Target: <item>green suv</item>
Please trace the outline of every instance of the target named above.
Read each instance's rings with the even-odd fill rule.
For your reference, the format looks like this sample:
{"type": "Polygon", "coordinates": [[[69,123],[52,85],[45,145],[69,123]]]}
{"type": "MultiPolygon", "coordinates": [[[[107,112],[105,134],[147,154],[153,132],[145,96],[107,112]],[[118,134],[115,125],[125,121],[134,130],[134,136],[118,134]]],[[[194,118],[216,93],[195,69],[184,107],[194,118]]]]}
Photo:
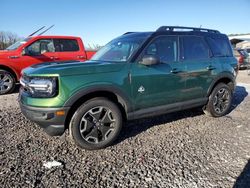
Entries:
{"type": "Polygon", "coordinates": [[[237,60],[232,54],[232,48],[226,35],[214,30],[199,28],[162,26],[155,32],[129,32],[113,40],[97,52],[90,61],[83,63],[75,62],[49,63],[37,64],[22,71],[21,86],[19,99],[22,112],[25,116],[39,125],[50,135],[62,135],[67,128],[78,146],[87,149],[99,149],[108,146],[116,139],[120,132],[124,121],[153,116],[196,107],[202,107],[205,113],[214,117],[219,117],[228,113],[230,109],[237,71],[237,60]]]}

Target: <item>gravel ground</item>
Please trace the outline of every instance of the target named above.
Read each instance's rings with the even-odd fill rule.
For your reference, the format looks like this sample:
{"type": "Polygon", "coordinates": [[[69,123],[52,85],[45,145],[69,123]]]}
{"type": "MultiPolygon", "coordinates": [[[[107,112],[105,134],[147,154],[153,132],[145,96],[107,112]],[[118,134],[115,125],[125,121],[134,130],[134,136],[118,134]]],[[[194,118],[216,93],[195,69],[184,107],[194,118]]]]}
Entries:
{"type": "Polygon", "coordinates": [[[0,97],[0,187],[193,187],[250,187],[250,97],[248,97],[250,80],[245,71],[241,71],[238,79],[240,83],[235,92],[232,112],[223,118],[213,118],[205,116],[200,109],[189,110],[157,117],[152,119],[147,119],[130,122],[125,125],[122,134],[116,144],[108,148],[97,151],[89,151],[78,149],[70,139],[67,133],[61,137],[49,137],[33,123],[28,120],[21,114],[17,101],[17,93],[0,97]],[[59,161],[62,165],[48,169],[43,166],[44,162],[53,161],[59,161]]]}

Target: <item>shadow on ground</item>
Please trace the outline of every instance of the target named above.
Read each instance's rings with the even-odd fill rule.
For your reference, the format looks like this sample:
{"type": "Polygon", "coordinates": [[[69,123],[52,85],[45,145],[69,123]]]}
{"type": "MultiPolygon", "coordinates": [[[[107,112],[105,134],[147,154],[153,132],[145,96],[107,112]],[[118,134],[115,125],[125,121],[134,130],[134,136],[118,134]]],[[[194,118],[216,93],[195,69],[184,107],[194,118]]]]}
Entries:
{"type": "Polygon", "coordinates": [[[236,86],[236,87],[233,98],[232,105],[230,112],[232,111],[240,105],[248,95],[248,93],[245,88],[246,87],[240,86],[236,86]]]}
{"type": "Polygon", "coordinates": [[[157,126],[175,121],[189,117],[193,117],[198,116],[203,114],[203,111],[200,109],[202,108],[194,108],[196,109],[192,109],[168,114],[154,117],[141,119],[132,121],[126,123],[123,129],[124,129],[121,133],[116,143],[114,144],[116,144],[131,137],[133,137],[143,132],[152,127],[157,126]]]}
{"type": "MultiPolygon", "coordinates": [[[[198,116],[203,114],[203,112],[201,108],[194,108],[196,109],[191,109],[183,111],[167,114],[155,117],[141,119],[139,120],[131,121],[125,124],[124,129],[121,133],[116,143],[113,144],[116,144],[128,138],[133,137],[141,133],[154,126],[157,126],[175,121],[189,117],[193,117],[198,116]]],[[[248,93],[245,88],[245,87],[240,86],[236,86],[236,88],[233,97],[232,105],[231,109],[229,113],[232,111],[239,105],[243,102],[248,93]]]]}
{"type": "Polygon", "coordinates": [[[249,159],[247,164],[243,170],[240,175],[237,179],[233,187],[234,188],[249,188],[250,186],[250,159],[249,159]]]}

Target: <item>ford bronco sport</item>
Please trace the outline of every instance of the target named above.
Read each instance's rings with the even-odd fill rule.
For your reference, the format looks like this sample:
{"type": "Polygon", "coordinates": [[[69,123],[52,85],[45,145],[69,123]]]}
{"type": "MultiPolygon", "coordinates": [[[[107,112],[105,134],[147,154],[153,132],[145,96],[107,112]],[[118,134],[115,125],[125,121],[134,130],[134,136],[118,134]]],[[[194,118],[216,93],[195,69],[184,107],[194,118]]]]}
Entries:
{"type": "Polygon", "coordinates": [[[201,106],[206,114],[215,117],[219,117],[228,113],[230,109],[237,71],[237,61],[232,54],[232,49],[227,36],[215,30],[199,28],[162,26],[155,32],[129,32],[111,41],[94,55],[91,60],[83,64],[74,62],[38,64],[26,69],[22,73],[20,94],[19,98],[22,111],[26,117],[40,125],[49,135],[62,135],[67,128],[78,146],[87,149],[99,149],[110,145],[118,136],[124,121],[139,118],[143,118],[201,106]]]}

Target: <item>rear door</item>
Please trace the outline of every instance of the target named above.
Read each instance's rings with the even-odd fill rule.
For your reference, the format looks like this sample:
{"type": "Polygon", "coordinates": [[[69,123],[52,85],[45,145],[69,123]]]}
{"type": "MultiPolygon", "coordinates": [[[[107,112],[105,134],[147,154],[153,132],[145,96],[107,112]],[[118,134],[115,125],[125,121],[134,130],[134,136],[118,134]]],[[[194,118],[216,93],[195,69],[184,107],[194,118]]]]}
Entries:
{"type": "Polygon", "coordinates": [[[186,85],[185,92],[186,94],[182,97],[186,101],[205,97],[207,93],[208,88],[210,85],[213,79],[212,75],[213,71],[215,68],[210,57],[211,53],[207,44],[204,38],[199,36],[182,36],[181,39],[181,60],[184,65],[185,65],[186,69],[185,68],[186,74],[185,72],[186,85]]]}
{"type": "Polygon", "coordinates": [[[55,52],[57,52],[57,54],[55,57],[55,61],[61,61],[74,60],[78,60],[82,61],[86,60],[86,55],[84,51],[81,48],[77,39],[71,39],[55,38],[54,40],[53,38],[55,48],[55,52]]]}

